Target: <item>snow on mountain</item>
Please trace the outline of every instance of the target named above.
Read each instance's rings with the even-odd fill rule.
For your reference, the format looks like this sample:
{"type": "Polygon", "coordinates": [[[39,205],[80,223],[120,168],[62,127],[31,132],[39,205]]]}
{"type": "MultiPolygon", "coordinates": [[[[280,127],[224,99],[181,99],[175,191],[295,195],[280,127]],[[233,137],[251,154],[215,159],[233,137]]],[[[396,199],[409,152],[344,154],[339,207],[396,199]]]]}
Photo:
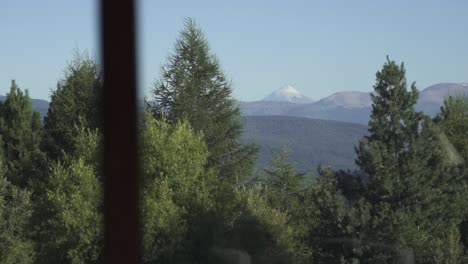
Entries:
{"type": "Polygon", "coordinates": [[[293,86],[289,85],[285,85],[272,93],[268,96],[261,100],[264,101],[279,101],[283,102],[302,103],[310,103],[314,101],[310,99],[305,96],[295,88],[293,86]]]}
{"type": "Polygon", "coordinates": [[[360,108],[371,107],[372,102],[371,101],[370,92],[348,91],[344,91],[342,92],[338,92],[331,95],[316,102],[316,105],[319,105],[323,107],[335,107],[337,106],[347,108],[360,108]]]}

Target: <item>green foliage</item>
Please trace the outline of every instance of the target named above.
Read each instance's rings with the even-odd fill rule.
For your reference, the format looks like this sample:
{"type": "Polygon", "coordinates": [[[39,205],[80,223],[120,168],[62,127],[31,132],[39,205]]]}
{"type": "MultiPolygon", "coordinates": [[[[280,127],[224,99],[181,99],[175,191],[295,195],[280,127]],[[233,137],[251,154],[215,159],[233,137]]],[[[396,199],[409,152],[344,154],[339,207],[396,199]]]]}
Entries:
{"type": "Polygon", "coordinates": [[[304,179],[312,177],[310,175],[297,173],[296,168],[296,164],[289,161],[290,157],[290,150],[284,145],[279,152],[274,154],[269,167],[264,169],[257,178],[253,179],[249,184],[254,183],[253,188],[246,193],[256,199],[262,206],[262,210],[272,215],[260,215],[257,221],[282,221],[279,225],[284,227],[284,233],[280,234],[284,237],[285,248],[277,244],[280,248],[275,250],[293,250],[294,254],[290,252],[284,255],[282,262],[306,262],[311,255],[310,250],[303,242],[303,238],[307,235],[307,228],[306,224],[308,216],[304,215],[304,206],[308,206],[304,201],[304,193],[308,190],[304,179]]]}
{"type": "Polygon", "coordinates": [[[240,254],[243,252],[251,261],[251,263],[300,263],[306,261],[308,256],[308,250],[295,239],[300,235],[301,230],[295,226],[291,224],[290,215],[286,212],[271,207],[268,197],[258,190],[255,189],[251,190],[240,189],[236,192],[238,198],[237,217],[233,218],[233,227],[227,234],[222,244],[224,249],[235,249],[240,254]]]}
{"type": "Polygon", "coordinates": [[[99,263],[101,255],[103,225],[102,214],[102,184],[99,179],[95,156],[98,147],[99,137],[96,131],[80,129],[74,143],[78,146],[81,151],[77,152],[75,156],[65,156],[62,161],[52,162],[44,194],[39,203],[38,209],[43,215],[43,221],[36,226],[39,249],[38,263],[99,263]]]}
{"type": "Polygon", "coordinates": [[[463,246],[460,242],[460,236],[458,232],[457,228],[453,228],[439,238],[432,239],[426,243],[420,243],[424,245],[424,246],[416,251],[421,253],[420,259],[424,259],[424,263],[447,264],[468,263],[468,259],[464,252],[463,246]]]}
{"type": "Polygon", "coordinates": [[[212,196],[209,191],[216,186],[212,183],[216,178],[214,173],[204,169],[208,156],[208,152],[201,136],[194,135],[190,126],[187,122],[179,122],[172,125],[163,120],[157,120],[146,114],[142,136],[142,144],[140,149],[142,158],[144,186],[143,193],[144,252],[146,263],[169,263],[183,250],[187,233],[192,223],[188,221],[198,208],[206,210],[213,206],[212,196]]]}
{"type": "Polygon", "coordinates": [[[38,165],[42,156],[39,150],[39,145],[41,134],[41,123],[39,113],[33,110],[27,90],[24,92],[19,88],[13,79],[9,94],[4,102],[0,102],[0,131],[3,141],[1,145],[7,170],[6,175],[7,179],[14,184],[21,187],[25,187],[28,183],[28,181],[40,173],[34,165],[38,165]]]}
{"type": "Polygon", "coordinates": [[[101,70],[98,64],[86,54],[81,54],[76,52],[74,59],[68,65],[64,73],[64,77],[58,82],[57,87],[52,93],[48,113],[44,120],[45,135],[41,146],[51,159],[56,160],[63,156],[64,153],[73,155],[75,150],[73,143],[78,133],[77,127],[84,127],[93,129],[102,127],[102,81],[101,70]]]}
{"type": "Polygon", "coordinates": [[[155,103],[153,110],[158,119],[163,113],[171,123],[186,118],[196,132],[203,132],[205,141],[209,151],[208,166],[218,168],[222,178],[228,177],[236,179],[241,176],[248,175],[255,162],[257,148],[253,145],[244,146],[239,143],[242,130],[240,119],[240,111],[231,97],[231,84],[226,78],[217,59],[210,51],[206,40],[202,32],[192,19],[187,19],[185,27],[175,45],[175,51],[169,58],[167,63],[162,69],[161,79],[156,82],[153,91],[153,96],[155,103]]]}
{"type": "MultiPolygon", "coordinates": [[[[208,152],[201,135],[196,136],[187,121],[180,121],[173,125],[169,124],[165,119],[157,120],[146,114],[142,136],[143,143],[141,147],[144,167],[145,182],[165,177],[171,176],[171,180],[175,182],[181,182],[184,180],[190,180],[197,177],[204,173],[203,165],[207,162],[208,152]]],[[[186,191],[190,188],[190,184],[181,187],[186,191]]]]}
{"type": "Polygon", "coordinates": [[[143,173],[144,183],[143,197],[144,253],[145,263],[231,263],[236,259],[250,259],[260,263],[270,263],[274,260],[287,264],[293,255],[295,244],[292,234],[293,227],[286,227],[287,215],[269,207],[266,198],[260,193],[243,189],[236,190],[232,185],[219,179],[214,169],[206,169],[209,153],[201,135],[197,135],[186,120],[170,123],[163,119],[158,120],[149,115],[145,115],[142,136],[141,156],[143,161],[143,173]]]}
{"type": "Polygon", "coordinates": [[[34,257],[34,247],[29,235],[29,223],[32,211],[32,209],[29,192],[20,189],[9,182],[4,176],[4,168],[3,164],[0,164],[0,264],[22,264],[33,263],[34,257]]]}

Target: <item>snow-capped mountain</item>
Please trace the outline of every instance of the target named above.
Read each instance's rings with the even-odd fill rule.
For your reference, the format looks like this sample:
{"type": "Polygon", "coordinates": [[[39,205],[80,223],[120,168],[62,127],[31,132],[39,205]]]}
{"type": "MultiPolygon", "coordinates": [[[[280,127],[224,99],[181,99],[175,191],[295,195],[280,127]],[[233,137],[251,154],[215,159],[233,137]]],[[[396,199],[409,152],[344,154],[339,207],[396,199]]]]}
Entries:
{"type": "Polygon", "coordinates": [[[289,85],[285,85],[272,93],[263,99],[261,100],[264,101],[269,101],[299,103],[310,103],[314,101],[310,99],[305,96],[295,88],[293,86],[289,85]]]}
{"type": "MultiPolygon", "coordinates": [[[[274,115],[293,116],[333,120],[356,123],[367,124],[372,107],[371,92],[345,91],[336,93],[315,102],[304,102],[299,104],[291,99],[301,94],[295,88],[286,86],[276,91],[261,101],[251,102],[238,102],[243,116],[255,116],[274,115]]],[[[415,106],[415,110],[422,111],[427,115],[434,116],[439,112],[444,100],[450,95],[468,94],[468,83],[440,83],[428,87],[420,92],[418,101],[415,106]]]]}
{"type": "Polygon", "coordinates": [[[320,100],[315,103],[317,106],[328,107],[334,107],[338,106],[346,108],[358,108],[371,107],[372,103],[371,98],[369,92],[351,91],[344,91],[342,92],[338,92],[320,100]]]}

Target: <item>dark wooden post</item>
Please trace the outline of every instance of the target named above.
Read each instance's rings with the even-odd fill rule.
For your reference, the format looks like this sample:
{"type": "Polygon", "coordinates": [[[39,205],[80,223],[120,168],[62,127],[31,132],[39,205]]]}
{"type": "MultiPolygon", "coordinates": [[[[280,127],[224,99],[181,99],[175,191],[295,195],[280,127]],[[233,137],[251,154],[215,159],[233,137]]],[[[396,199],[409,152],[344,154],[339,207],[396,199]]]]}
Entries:
{"type": "Polygon", "coordinates": [[[136,103],[137,87],[136,75],[137,71],[137,65],[135,51],[135,0],[101,0],[101,31],[102,59],[104,74],[104,171],[105,179],[104,202],[104,214],[105,234],[104,253],[105,263],[113,264],[120,263],[130,264],[135,263],[140,263],[141,257],[141,243],[139,225],[139,198],[137,144],[137,107],[136,103]]]}

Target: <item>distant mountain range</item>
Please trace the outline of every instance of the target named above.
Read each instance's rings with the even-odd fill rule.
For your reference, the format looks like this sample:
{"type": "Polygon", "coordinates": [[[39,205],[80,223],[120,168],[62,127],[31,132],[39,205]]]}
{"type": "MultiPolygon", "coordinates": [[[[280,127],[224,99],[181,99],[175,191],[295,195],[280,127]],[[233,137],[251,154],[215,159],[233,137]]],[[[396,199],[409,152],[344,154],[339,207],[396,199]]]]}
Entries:
{"type": "MultiPolygon", "coordinates": [[[[364,124],[367,124],[371,110],[372,103],[370,96],[371,92],[347,91],[339,92],[315,102],[304,102],[298,103],[291,100],[289,96],[281,100],[280,93],[276,93],[275,100],[270,100],[271,95],[260,101],[248,102],[237,101],[243,116],[276,115],[305,117],[340,121],[364,124]]],[[[422,111],[431,116],[436,115],[439,111],[444,99],[450,95],[464,94],[468,94],[468,83],[442,83],[428,87],[420,92],[420,99],[415,107],[417,111],[422,111]]],[[[293,88],[297,92],[296,96],[302,98],[302,94],[293,88]]]]}
{"type": "MultiPolygon", "coordinates": [[[[243,116],[269,116],[274,115],[304,117],[316,119],[320,119],[340,121],[363,124],[367,125],[371,109],[372,102],[370,96],[371,92],[349,91],[338,92],[314,102],[313,100],[305,96],[297,89],[289,85],[285,85],[272,93],[260,101],[247,102],[241,101],[237,101],[243,116]]],[[[468,83],[440,83],[428,87],[420,92],[419,99],[415,107],[417,111],[422,111],[431,116],[435,116],[439,111],[443,103],[444,99],[450,95],[468,94],[468,83]]],[[[39,112],[43,118],[47,114],[49,101],[38,99],[31,99],[33,108],[39,112]]],[[[6,96],[0,96],[0,101],[4,100],[6,96]]]]}
{"type": "MultiPolygon", "coordinates": [[[[257,163],[257,169],[267,166],[272,154],[278,151],[282,145],[290,146],[292,153],[291,160],[297,162],[299,171],[312,170],[319,164],[329,165],[336,169],[355,169],[354,161],[355,157],[354,147],[367,132],[367,124],[371,108],[370,93],[353,91],[339,92],[315,102],[304,96],[296,89],[291,86],[284,86],[260,101],[250,102],[238,102],[241,109],[244,129],[241,142],[247,143],[254,142],[260,146],[259,159],[257,163]]],[[[445,98],[449,95],[468,94],[468,83],[441,83],[429,87],[421,91],[419,100],[415,109],[423,111],[427,114],[433,116],[437,114],[445,98]]],[[[42,118],[47,114],[49,101],[37,99],[32,99],[33,108],[41,113],[42,118]]],[[[0,96],[0,101],[4,100],[6,96],[0,96]]]]}

